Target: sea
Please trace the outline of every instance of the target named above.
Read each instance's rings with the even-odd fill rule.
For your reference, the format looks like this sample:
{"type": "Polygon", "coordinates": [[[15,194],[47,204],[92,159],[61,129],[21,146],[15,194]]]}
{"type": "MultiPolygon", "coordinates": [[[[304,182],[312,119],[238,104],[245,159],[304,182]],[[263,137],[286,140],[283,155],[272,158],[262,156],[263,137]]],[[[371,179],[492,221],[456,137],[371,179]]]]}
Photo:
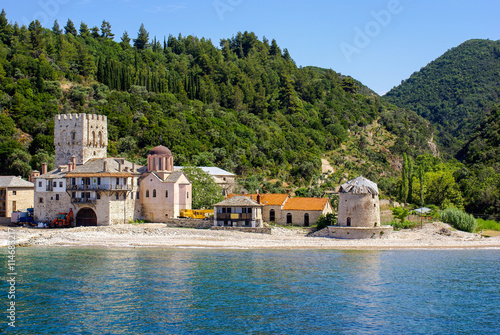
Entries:
{"type": "Polygon", "coordinates": [[[15,257],[15,276],[8,267],[7,248],[0,250],[2,259],[0,273],[2,279],[0,333],[11,334],[278,334],[500,334],[500,250],[398,250],[376,251],[302,250],[258,250],[129,248],[17,247],[15,257]],[[9,319],[11,302],[15,303],[15,323],[9,319]],[[7,298],[13,288],[16,297],[7,298]]]}

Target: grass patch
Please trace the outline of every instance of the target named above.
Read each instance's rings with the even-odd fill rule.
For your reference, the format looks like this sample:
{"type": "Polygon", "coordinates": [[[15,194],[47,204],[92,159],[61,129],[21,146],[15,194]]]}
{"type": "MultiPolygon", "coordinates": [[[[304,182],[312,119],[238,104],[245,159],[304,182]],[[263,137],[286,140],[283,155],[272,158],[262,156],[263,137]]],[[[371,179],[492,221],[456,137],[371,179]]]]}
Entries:
{"type": "Polygon", "coordinates": [[[476,229],[477,225],[476,219],[471,215],[461,210],[454,208],[449,208],[441,212],[441,219],[443,222],[451,224],[455,228],[459,230],[472,233],[476,229]]]}
{"type": "Polygon", "coordinates": [[[489,230],[500,231],[500,222],[497,222],[493,220],[476,219],[477,223],[477,226],[476,231],[487,230],[489,230]]]}

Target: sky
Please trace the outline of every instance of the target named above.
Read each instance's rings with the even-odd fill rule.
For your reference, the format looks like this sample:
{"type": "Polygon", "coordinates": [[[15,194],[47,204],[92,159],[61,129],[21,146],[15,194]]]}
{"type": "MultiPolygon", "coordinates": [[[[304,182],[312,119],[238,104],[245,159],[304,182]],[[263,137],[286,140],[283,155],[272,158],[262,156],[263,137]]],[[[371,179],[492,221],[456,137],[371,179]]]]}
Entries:
{"type": "Polygon", "coordinates": [[[282,50],[286,47],[298,66],[316,66],[331,69],[341,74],[351,76],[381,95],[398,85],[412,74],[450,49],[468,40],[477,38],[495,40],[500,40],[500,1],[496,0],[335,0],[311,0],[307,1],[289,0],[69,0],[15,0],[2,2],[2,7],[6,12],[9,21],[27,25],[37,18],[45,28],[52,28],[55,20],[64,28],[68,19],[72,20],[78,30],[81,20],[89,26],[100,26],[103,20],[109,21],[117,42],[126,30],[131,38],[136,37],[142,22],[152,38],[156,36],[162,42],[164,36],[191,35],[212,40],[213,44],[219,46],[220,39],[229,38],[241,31],[252,31],[260,38],[275,39],[282,50]]]}

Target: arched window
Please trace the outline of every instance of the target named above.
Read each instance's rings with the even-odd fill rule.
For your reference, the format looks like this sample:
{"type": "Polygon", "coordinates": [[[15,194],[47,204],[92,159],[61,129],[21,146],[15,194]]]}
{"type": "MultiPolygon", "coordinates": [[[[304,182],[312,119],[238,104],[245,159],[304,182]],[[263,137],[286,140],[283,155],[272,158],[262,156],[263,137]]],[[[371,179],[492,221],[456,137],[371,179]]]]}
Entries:
{"type": "Polygon", "coordinates": [[[149,190],[146,190],[146,197],[149,197],[149,190]]]}
{"type": "Polygon", "coordinates": [[[309,215],[310,214],[306,213],[304,215],[304,226],[307,227],[309,226],[309,215]]]}
{"type": "Polygon", "coordinates": [[[288,224],[292,224],[292,215],[291,213],[287,213],[286,219],[286,223],[288,224]]]}
{"type": "Polygon", "coordinates": [[[93,131],[92,134],[92,144],[95,148],[96,144],[96,140],[95,131],[93,131]]]}
{"type": "Polygon", "coordinates": [[[162,168],[162,159],[160,156],[158,159],[158,170],[160,171],[164,170],[162,168]]]}
{"type": "Polygon", "coordinates": [[[166,190],[165,193],[165,197],[168,198],[168,190],[166,190]]]}
{"type": "Polygon", "coordinates": [[[98,140],[99,144],[98,142],[99,147],[102,147],[103,146],[102,139],[102,134],[99,130],[98,136],[98,140]]]}
{"type": "Polygon", "coordinates": [[[153,189],[153,192],[152,197],[156,197],[156,189],[153,189]]]}
{"type": "Polygon", "coordinates": [[[275,210],[273,209],[271,209],[269,213],[269,219],[271,222],[275,222],[275,210]]]}

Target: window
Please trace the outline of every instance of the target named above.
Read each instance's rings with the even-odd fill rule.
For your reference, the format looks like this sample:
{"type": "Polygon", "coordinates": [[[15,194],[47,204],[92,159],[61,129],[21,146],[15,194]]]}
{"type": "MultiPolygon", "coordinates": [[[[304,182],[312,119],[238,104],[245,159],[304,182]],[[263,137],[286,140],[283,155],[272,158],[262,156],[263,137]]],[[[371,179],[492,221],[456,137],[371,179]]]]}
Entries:
{"type": "Polygon", "coordinates": [[[72,192],[72,198],[76,198],[76,192],[72,192]]]}
{"type": "Polygon", "coordinates": [[[140,193],[138,190],[136,193],[136,199],[139,199],[140,197],[140,193]]]}
{"type": "Polygon", "coordinates": [[[273,209],[271,209],[269,215],[269,220],[272,222],[276,221],[275,220],[275,210],[273,209]]]}
{"type": "Polygon", "coordinates": [[[187,194],[187,199],[189,199],[189,191],[185,194],[187,194]]]}
{"type": "Polygon", "coordinates": [[[74,132],[72,132],[71,135],[72,140],[75,140],[76,138],[76,133],[74,132]]]}
{"type": "Polygon", "coordinates": [[[57,187],[57,182],[54,181],[53,183],[53,187],[57,187]]]}
{"type": "Polygon", "coordinates": [[[137,178],[137,186],[141,185],[140,184],[140,180],[141,179],[137,178]]]}
{"type": "Polygon", "coordinates": [[[59,201],[59,194],[56,194],[55,196],[55,200],[58,201],[59,201]]]}
{"type": "Polygon", "coordinates": [[[40,180],[38,183],[38,187],[42,188],[40,187],[42,187],[42,183],[40,180]]]}
{"type": "Polygon", "coordinates": [[[97,179],[97,185],[101,185],[101,179],[99,176],[97,179]]]}
{"type": "Polygon", "coordinates": [[[63,187],[63,183],[61,180],[59,183],[59,187],[62,188],[63,187]]]}
{"type": "Polygon", "coordinates": [[[153,189],[152,196],[153,197],[155,198],[156,196],[156,189],[153,189]]]}
{"type": "Polygon", "coordinates": [[[117,176],[116,181],[116,185],[119,185],[120,184],[120,180],[117,176]]]}
{"type": "Polygon", "coordinates": [[[146,197],[149,197],[149,190],[146,190],[146,197]]]}
{"type": "Polygon", "coordinates": [[[96,193],[96,199],[99,200],[101,199],[101,197],[99,193],[96,193]]]}
{"type": "Polygon", "coordinates": [[[12,195],[17,195],[17,191],[12,191],[12,195]]]}
{"type": "Polygon", "coordinates": [[[76,178],[72,178],[72,185],[75,186],[76,184],[76,178]]]}
{"type": "Polygon", "coordinates": [[[39,199],[39,203],[43,203],[43,198],[40,197],[39,199]]]}
{"type": "Polygon", "coordinates": [[[345,225],[350,226],[351,226],[351,219],[349,216],[347,219],[347,224],[345,225]]]}
{"type": "Polygon", "coordinates": [[[168,198],[168,190],[166,190],[165,193],[165,197],[168,198]]]}
{"type": "Polygon", "coordinates": [[[286,217],[286,223],[288,224],[292,224],[292,214],[290,213],[288,213],[286,217]]]}
{"type": "Polygon", "coordinates": [[[116,200],[120,199],[119,198],[119,194],[117,192],[115,195],[116,200]]]}

